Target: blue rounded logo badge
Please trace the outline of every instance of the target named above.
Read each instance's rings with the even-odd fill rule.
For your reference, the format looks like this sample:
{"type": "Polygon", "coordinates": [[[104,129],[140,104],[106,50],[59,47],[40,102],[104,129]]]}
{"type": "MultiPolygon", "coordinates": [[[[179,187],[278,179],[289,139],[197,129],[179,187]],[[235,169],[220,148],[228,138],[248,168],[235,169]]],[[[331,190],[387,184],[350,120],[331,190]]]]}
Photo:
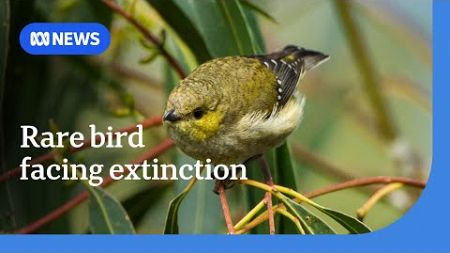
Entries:
{"type": "Polygon", "coordinates": [[[97,55],[102,53],[109,47],[110,41],[110,35],[108,29],[101,24],[97,23],[30,23],[21,30],[20,37],[20,46],[28,53],[34,55],[97,55]]]}

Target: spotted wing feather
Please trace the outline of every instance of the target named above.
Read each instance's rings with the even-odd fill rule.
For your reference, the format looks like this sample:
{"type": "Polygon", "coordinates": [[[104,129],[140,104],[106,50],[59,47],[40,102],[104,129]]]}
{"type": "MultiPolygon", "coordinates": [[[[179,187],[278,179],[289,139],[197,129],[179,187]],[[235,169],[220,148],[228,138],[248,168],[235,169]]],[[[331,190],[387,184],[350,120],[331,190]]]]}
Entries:
{"type": "Polygon", "coordinates": [[[265,55],[261,55],[251,56],[260,60],[266,67],[272,71],[276,78],[277,99],[280,106],[284,106],[294,93],[298,82],[302,77],[305,72],[313,68],[328,59],[328,56],[322,53],[290,45],[280,51],[265,55]]]}

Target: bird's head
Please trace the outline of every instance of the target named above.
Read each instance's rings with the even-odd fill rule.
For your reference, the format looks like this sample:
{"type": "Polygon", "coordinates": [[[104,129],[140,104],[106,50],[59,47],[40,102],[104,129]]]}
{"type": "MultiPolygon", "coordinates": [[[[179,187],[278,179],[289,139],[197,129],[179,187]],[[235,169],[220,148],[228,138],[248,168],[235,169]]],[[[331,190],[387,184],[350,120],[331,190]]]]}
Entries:
{"type": "Polygon", "coordinates": [[[224,111],[219,109],[220,97],[212,86],[213,84],[205,80],[201,80],[185,79],[170,93],[163,118],[164,123],[168,126],[170,135],[174,139],[188,139],[194,141],[204,141],[218,132],[224,117],[224,111]]]}

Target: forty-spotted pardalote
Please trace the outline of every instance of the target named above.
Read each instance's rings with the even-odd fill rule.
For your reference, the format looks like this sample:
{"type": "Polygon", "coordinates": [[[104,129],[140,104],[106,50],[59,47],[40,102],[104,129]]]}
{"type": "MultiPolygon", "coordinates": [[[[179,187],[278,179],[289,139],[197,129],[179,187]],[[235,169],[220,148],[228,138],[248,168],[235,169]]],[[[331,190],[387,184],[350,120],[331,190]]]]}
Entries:
{"type": "Polygon", "coordinates": [[[169,96],[163,119],[168,128],[170,136],[181,150],[193,158],[200,160],[211,159],[214,164],[234,164],[243,162],[281,144],[286,137],[298,126],[302,118],[305,99],[296,89],[299,81],[305,73],[327,60],[328,56],[322,53],[290,45],[279,51],[266,55],[244,56],[232,56],[212,60],[202,64],[176,86],[169,96]]]}

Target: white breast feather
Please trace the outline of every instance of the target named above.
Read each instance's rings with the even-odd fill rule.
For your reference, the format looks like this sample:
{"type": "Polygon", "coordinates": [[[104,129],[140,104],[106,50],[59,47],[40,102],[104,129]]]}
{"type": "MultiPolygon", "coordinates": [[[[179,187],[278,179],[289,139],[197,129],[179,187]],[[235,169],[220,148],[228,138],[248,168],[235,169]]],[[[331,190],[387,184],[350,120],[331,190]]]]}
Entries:
{"type": "Polygon", "coordinates": [[[251,137],[256,138],[262,138],[280,135],[281,136],[290,134],[299,124],[303,116],[303,112],[305,101],[306,100],[302,95],[297,92],[286,104],[279,112],[275,106],[270,116],[267,119],[267,114],[260,112],[254,112],[246,115],[238,122],[237,127],[239,134],[242,139],[247,139],[251,137]]]}

